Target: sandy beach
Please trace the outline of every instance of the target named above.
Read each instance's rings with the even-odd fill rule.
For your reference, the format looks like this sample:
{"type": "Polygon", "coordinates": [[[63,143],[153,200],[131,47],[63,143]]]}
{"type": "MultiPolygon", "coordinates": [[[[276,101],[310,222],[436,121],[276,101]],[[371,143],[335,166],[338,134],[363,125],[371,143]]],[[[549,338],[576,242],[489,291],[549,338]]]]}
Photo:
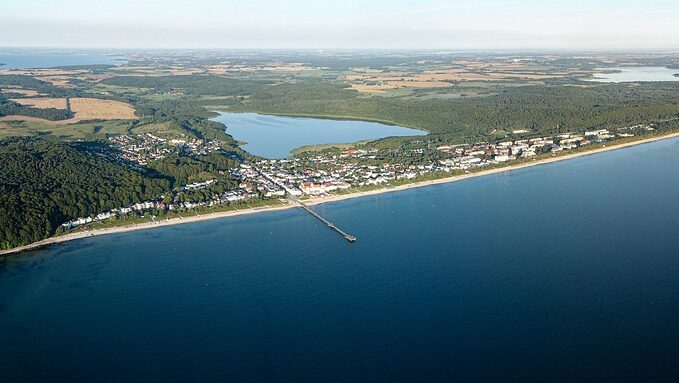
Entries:
{"type": "Polygon", "coordinates": [[[599,148],[575,153],[536,160],[526,163],[522,163],[465,174],[431,180],[415,182],[401,185],[382,188],[363,192],[359,192],[343,195],[335,195],[319,198],[315,198],[303,201],[308,205],[312,205],[361,197],[416,188],[421,187],[452,182],[499,173],[517,170],[530,167],[552,163],[595,154],[610,151],[657,141],[679,137],[679,132],[678,132],[651,138],[616,144],[599,148]]]}
{"type": "MultiPolygon", "coordinates": [[[[665,135],[607,146],[591,150],[536,160],[532,162],[518,164],[432,180],[416,182],[397,186],[387,187],[369,191],[315,198],[303,201],[308,205],[315,205],[380,194],[439,184],[455,182],[471,178],[478,177],[552,163],[619,149],[672,138],[679,137],[679,132],[665,135]]],[[[132,224],[113,228],[95,229],[83,231],[52,237],[27,245],[0,251],[0,256],[32,250],[59,243],[94,236],[149,229],[173,225],[197,222],[214,219],[283,210],[298,207],[292,204],[272,207],[261,207],[223,212],[208,213],[180,218],[175,218],[153,222],[132,224]]]]}

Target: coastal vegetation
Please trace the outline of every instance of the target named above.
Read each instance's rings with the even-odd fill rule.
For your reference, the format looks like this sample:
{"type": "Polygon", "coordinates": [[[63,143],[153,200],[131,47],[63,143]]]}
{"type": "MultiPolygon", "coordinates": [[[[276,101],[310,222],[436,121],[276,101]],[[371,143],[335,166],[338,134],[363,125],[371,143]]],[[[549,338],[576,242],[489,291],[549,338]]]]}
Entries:
{"type": "Polygon", "coordinates": [[[134,169],[122,163],[114,163],[91,153],[95,150],[103,149],[91,143],[67,142],[53,138],[11,138],[0,140],[0,223],[0,248],[5,249],[33,242],[53,235],[58,227],[70,218],[90,215],[109,209],[157,196],[170,189],[172,180],[156,171],[134,169]]]}
{"type": "MultiPolygon", "coordinates": [[[[406,170],[450,160],[450,155],[437,147],[486,143],[489,148],[501,141],[522,141],[566,133],[583,138],[586,131],[609,129],[616,134],[654,134],[643,129],[625,130],[635,125],[651,127],[659,134],[679,129],[679,82],[595,83],[584,81],[608,67],[626,64],[630,57],[525,57],[438,55],[385,56],[360,54],[328,57],[312,55],[299,56],[280,54],[226,57],[210,53],[200,57],[144,54],[129,65],[25,70],[0,70],[0,116],[25,116],[25,121],[1,121],[0,130],[0,186],[0,248],[10,248],[52,236],[61,224],[79,217],[90,217],[110,209],[152,199],[181,204],[199,204],[238,189],[252,199],[279,195],[276,186],[243,181],[240,165],[262,160],[241,149],[222,124],[211,120],[221,111],[364,120],[415,128],[430,132],[426,137],[392,137],[356,144],[316,145],[295,150],[295,157],[313,159],[317,154],[327,159],[353,149],[378,152],[361,160],[366,167],[378,169],[395,164],[406,170]],[[124,158],[110,140],[130,136],[132,141],[143,136],[158,146],[131,145],[125,149],[141,155],[138,163],[124,158]],[[215,182],[204,188],[186,189],[186,184],[215,182]],[[205,152],[190,150],[191,143],[211,149],[205,152]]],[[[635,57],[633,63],[676,67],[677,59],[664,57],[635,57]]],[[[452,175],[435,171],[393,181],[397,184],[452,175]]],[[[551,143],[534,151],[540,157],[560,146],[551,143]]],[[[297,173],[324,168],[311,159],[297,173]]],[[[342,190],[346,192],[382,186],[366,185],[342,190]]],[[[479,156],[485,162],[496,154],[479,156]]],[[[153,214],[172,215],[166,209],[153,214]]],[[[607,138],[590,146],[605,145],[607,138]]],[[[249,179],[259,179],[256,170],[249,179]]]]}
{"type": "Polygon", "coordinates": [[[237,182],[228,172],[238,164],[238,160],[220,153],[191,157],[175,156],[152,162],[144,168],[113,160],[115,150],[103,142],[93,141],[68,142],[49,137],[31,138],[9,138],[0,141],[0,199],[0,248],[5,249],[36,241],[53,235],[61,224],[74,218],[91,216],[115,208],[163,196],[172,196],[168,201],[195,202],[208,200],[216,193],[223,193],[237,186],[237,182]],[[202,181],[209,178],[219,180],[210,189],[172,193],[172,191],[187,183],[202,181]]]}

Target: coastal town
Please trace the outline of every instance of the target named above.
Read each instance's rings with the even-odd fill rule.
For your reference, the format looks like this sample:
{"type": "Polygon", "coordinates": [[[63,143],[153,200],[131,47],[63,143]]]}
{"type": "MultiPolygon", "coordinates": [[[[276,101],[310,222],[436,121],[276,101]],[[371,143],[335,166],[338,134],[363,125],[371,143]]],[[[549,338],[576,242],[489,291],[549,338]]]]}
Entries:
{"type": "MultiPolygon", "coordinates": [[[[210,187],[218,183],[217,179],[187,184],[157,198],[127,206],[115,208],[90,217],[81,217],[62,224],[63,229],[73,229],[92,223],[133,215],[143,215],[149,212],[165,211],[178,212],[239,204],[247,205],[248,201],[266,199],[285,201],[286,197],[295,199],[322,198],[338,193],[348,193],[395,183],[410,183],[426,179],[468,173],[478,169],[507,164],[513,161],[583,148],[593,144],[640,136],[655,131],[654,125],[640,124],[621,128],[589,130],[582,133],[562,133],[551,136],[501,141],[494,143],[481,142],[472,144],[446,144],[434,145],[421,137],[409,142],[416,148],[381,149],[334,149],[279,159],[261,159],[248,162],[244,160],[235,168],[230,171],[230,176],[238,181],[238,187],[219,193],[208,193],[209,199],[194,201],[179,198],[180,194],[204,190],[210,191],[210,187]]],[[[141,165],[168,155],[175,149],[186,155],[203,155],[219,150],[219,142],[203,140],[169,140],[149,134],[116,136],[109,138],[121,159],[141,165]]],[[[156,216],[151,213],[150,218],[155,221],[156,216]]],[[[519,136],[523,131],[513,132],[519,136]]]]}
{"type": "Polygon", "coordinates": [[[179,138],[165,138],[149,133],[142,134],[132,134],[120,135],[109,137],[109,143],[121,152],[117,155],[121,159],[141,165],[146,165],[151,161],[163,159],[172,154],[185,155],[205,155],[219,150],[221,147],[219,141],[213,141],[193,138],[189,138],[184,135],[179,138]]]}
{"type": "MultiPolygon", "coordinates": [[[[587,147],[593,143],[604,143],[615,139],[628,138],[654,131],[654,127],[647,125],[636,125],[612,130],[604,129],[588,131],[581,134],[567,133],[550,136],[493,143],[482,142],[473,144],[437,145],[431,148],[421,147],[410,149],[359,149],[337,150],[283,159],[263,159],[251,164],[244,164],[233,174],[242,180],[244,185],[257,185],[268,197],[285,195],[318,197],[351,189],[376,187],[393,182],[411,182],[431,176],[472,171],[477,168],[501,165],[512,161],[587,147]]],[[[411,143],[427,145],[424,140],[418,139],[411,143]]]]}

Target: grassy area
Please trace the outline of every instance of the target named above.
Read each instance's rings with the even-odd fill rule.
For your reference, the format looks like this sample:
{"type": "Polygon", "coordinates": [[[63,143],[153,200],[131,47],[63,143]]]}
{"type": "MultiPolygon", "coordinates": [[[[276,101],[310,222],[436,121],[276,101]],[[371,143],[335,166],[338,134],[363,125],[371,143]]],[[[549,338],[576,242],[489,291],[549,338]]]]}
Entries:
{"type": "Polygon", "coordinates": [[[106,121],[88,122],[82,122],[73,124],[57,125],[52,125],[40,122],[5,122],[0,125],[0,138],[14,136],[53,135],[59,137],[73,139],[87,139],[102,138],[109,134],[126,134],[132,125],[129,121],[107,120],[106,121]]]}
{"type": "Polygon", "coordinates": [[[330,149],[334,149],[345,150],[354,148],[358,145],[366,143],[368,141],[362,141],[357,143],[335,144],[328,144],[308,145],[293,149],[291,153],[296,156],[304,153],[311,152],[315,152],[330,149]]]}
{"type": "Polygon", "coordinates": [[[180,138],[184,137],[182,131],[175,126],[170,122],[163,122],[161,123],[150,123],[138,125],[131,129],[131,133],[139,134],[150,133],[158,135],[162,137],[171,138],[180,138]]]}

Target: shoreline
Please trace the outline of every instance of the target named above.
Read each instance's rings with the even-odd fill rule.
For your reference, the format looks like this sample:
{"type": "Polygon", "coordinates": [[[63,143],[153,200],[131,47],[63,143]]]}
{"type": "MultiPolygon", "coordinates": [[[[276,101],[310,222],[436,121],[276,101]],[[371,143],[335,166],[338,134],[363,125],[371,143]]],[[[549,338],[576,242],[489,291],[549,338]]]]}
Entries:
{"type": "Polygon", "coordinates": [[[329,202],[340,201],[355,198],[405,190],[422,187],[460,181],[467,179],[528,168],[530,167],[548,164],[596,154],[630,147],[663,140],[675,138],[679,137],[679,132],[675,132],[650,138],[632,141],[585,151],[536,160],[532,162],[506,166],[465,174],[423,181],[419,181],[391,187],[385,187],[373,190],[342,195],[334,195],[327,197],[318,197],[303,201],[308,205],[316,205],[329,202]]]}
{"type": "Polygon", "coordinates": [[[422,131],[429,135],[431,132],[424,128],[409,126],[401,124],[388,120],[384,120],[376,118],[372,118],[351,116],[329,115],[300,113],[280,113],[256,111],[240,111],[216,109],[210,109],[210,111],[220,114],[218,115],[220,116],[209,119],[215,122],[220,122],[214,120],[219,117],[220,117],[224,114],[233,113],[243,114],[248,113],[253,114],[257,114],[265,116],[297,118],[318,119],[322,119],[340,121],[354,121],[376,123],[393,126],[422,131]]]}
{"type": "MultiPolygon", "coordinates": [[[[312,206],[332,202],[336,202],[351,199],[447,183],[451,183],[463,180],[553,163],[596,154],[668,139],[679,137],[679,132],[675,132],[664,135],[647,138],[575,153],[536,160],[532,162],[506,166],[465,174],[424,181],[419,181],[391,187],[385,187],[373,190],[342,195],[333,195],[326,197],[318,197],[304,200],[305,204],[312,206]]],[[[150,229],[154,228],[230,217],[285,210],[298,207],[294,204],[289,204],[281,206],[249,208],[233,211],[209,213],[181,218],[174,218],[161,221],[126,225],[112,228],[96,229],[47,238],[40,241],[6,250],[0,250],[0,256],[4,256],[42,248],[55,244],[94,236],[150,229]]]]}

